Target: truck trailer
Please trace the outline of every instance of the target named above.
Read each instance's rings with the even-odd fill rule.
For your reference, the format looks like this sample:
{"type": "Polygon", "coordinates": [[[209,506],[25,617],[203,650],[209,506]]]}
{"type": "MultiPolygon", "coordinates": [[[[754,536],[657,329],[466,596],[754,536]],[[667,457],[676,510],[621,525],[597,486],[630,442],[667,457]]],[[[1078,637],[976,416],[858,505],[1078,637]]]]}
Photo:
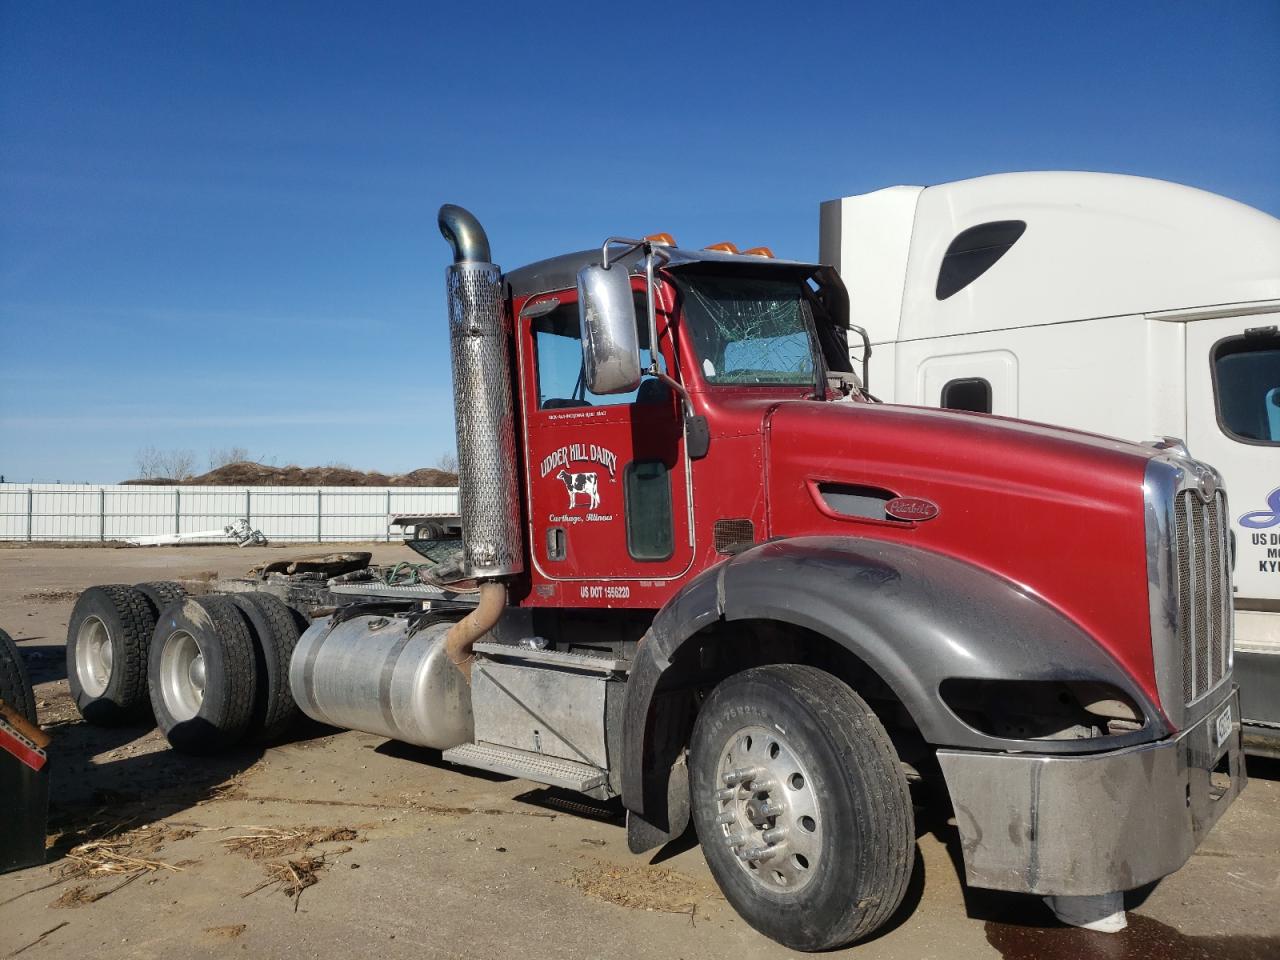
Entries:
{"type": "Polygon", "coordinates": [[[1232,495],[1231,541],[1236,554],[1234,585],[1235,654],[1247,753],[1280,756],[1280,220],[1223,196],[1155,179],[1094,173],[1030,172],[994,175],[932,187],[898,186],[822,204],[819,260],[839,268],[850,292],[854,322],[866,329],[874,353],[874,392],[886,401],[1021,418],[1129,438],[1175,437],[1221,472],[1232,495]]]}
{"type": "Polygon", "coordinates": [[[832,266],[775,259],[768,250],[684,249],[666,235],[606,239],[600,246],[503,272],[476,217],[448,204],[438,220],[454,256],[446,274],[460,485],[459,551],[409,583],[339,574],[283,596],[308,620],[290,627],[269,589],[187,598],[117,586],[85,592],[69,624],[68,667],[82,712],[109,721],[150,706],[171,743],[196,752],[222,748],[296,708],[321,722],[442,750],[445,760],[622,803],[630,849],[643,854],[694,830],[726,900],[761,933],[797,950],[824,950],[870,936],[898,910],[914,866],[913,782],[933,787],[953,808],[969,885],[1048,897],[1056,906],[1104,903],[1180,868],[1245,784],[1232,656],[1228,506],[1219,474],[1174,443],[1140,445],[1058,427],[873,402],[851,365],[849,295],[832,266]]]}

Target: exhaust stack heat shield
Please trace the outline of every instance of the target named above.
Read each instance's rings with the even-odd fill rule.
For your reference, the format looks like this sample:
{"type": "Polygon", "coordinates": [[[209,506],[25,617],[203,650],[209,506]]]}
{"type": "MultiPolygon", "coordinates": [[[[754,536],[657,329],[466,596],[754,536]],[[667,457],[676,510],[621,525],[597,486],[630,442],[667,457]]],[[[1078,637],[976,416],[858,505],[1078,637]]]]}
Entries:
{"type": "Polygon", "coordinates": [[[488,244],[478,223],[462,208],[445,206],[440,213],[441,231],[454,246],[456,262],[447,268],[447,293],[455,411],[464,561],[468,577],[493,578],[516,575],[524,570],[508,338],[503,316],[500,267],[490,262],[469,259],[469,255],[488,255],[488,244]]]}

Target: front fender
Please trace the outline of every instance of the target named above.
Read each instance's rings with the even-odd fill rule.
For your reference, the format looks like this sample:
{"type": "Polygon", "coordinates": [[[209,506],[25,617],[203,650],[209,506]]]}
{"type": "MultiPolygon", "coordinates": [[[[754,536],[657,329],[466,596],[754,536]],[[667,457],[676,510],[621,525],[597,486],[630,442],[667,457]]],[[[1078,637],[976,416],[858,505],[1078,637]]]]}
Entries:
{"type": "Polygon", "coordinates": [[[1150,721],[1142,730],[1108,739],[1109,748],[1164,736],[1163,715],[1109,654],[1084,631],[1031,590],[956,559],[907,545],[847,537],[805,537],[774,541],[757,546],[698,576],[659,612],[640,647],[629,681],[624,724],[622,791],[626,807],[657,824],[665,820],[665,810],[649,818],[645,808],[666,795],[665,779],[658,789],[646,789],[647,776],[670,758],[655,754],[652,743],[654,693],[676,681],[669,674],[674,656],[704,628],[715,622],[755,619],[782,622],[809,629],[844,646],[880,677],[903,703],[926,741],[935,746],[1046,753],[1089,750],[1088,741],[1009,740],[982,734],[963,723],[940,700],[939,685],[948,678],[1102,682],[1118,687],[1140,706],[1150,721]]]}

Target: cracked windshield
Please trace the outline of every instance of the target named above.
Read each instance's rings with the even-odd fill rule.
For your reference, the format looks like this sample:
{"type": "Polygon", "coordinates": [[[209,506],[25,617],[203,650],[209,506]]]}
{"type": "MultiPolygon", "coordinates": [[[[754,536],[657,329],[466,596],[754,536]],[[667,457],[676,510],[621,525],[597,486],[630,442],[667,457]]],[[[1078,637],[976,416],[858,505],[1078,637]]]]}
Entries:
{"type": "Polygon", "coordinates": [[[705,379],[712,385],[805,385],[814,383],[814,354],[811,316],[800,285],[793,279],[763,279],[738,276],[683,275],[675,278],[684,300],[685,316],[705,379]]]}

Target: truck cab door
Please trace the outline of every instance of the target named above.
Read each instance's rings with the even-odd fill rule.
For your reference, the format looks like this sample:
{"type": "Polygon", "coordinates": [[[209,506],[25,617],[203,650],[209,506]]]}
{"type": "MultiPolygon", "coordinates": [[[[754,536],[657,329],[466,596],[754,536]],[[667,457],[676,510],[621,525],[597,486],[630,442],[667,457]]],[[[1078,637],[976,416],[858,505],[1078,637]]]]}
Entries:
{"type": "Polygon", "coordinates": [[[1236,548],[1235,582],[1237,647],[1242,651],[1263,645],[1280,655],[1280,356],[1280,338],[1276,313],[1251,316],[1188,321],[1186,338],[1187,390],[1187,445],[1193,456],[1217,467],[1225,481],[1236,548]]]}
{"type": "MultiPolygon", "coordinates": [[[[658,379],[646,377],[636,391],[622,395],[597,396],[586,389],[575,290],[532,299],[521,309],[520,344],[521,395],[525,416],[525,452],[531,552],[535,572],[548,580],[575,582],[568,597],[643,607],[645,587],[683,575],[693,560],[682,415],[678,397],[658,379]]],[[[642,352],[648,348],[643,292],[636,292],[642,352]]],[[[671,370],[669,348],[664,359],[671,370]]]]}

